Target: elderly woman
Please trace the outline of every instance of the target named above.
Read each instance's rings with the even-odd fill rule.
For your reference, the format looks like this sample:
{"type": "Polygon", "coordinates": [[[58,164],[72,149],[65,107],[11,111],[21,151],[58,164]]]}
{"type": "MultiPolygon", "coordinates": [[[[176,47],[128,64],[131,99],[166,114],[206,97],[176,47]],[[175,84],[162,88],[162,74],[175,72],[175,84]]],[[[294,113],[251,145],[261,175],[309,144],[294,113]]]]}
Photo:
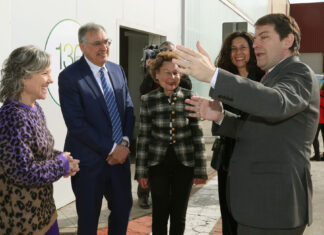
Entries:
{"type": "Polygon", "coordinates": [[[44,114],[36,99],[46,99],[48,85],[53,82],[50,73],[50,59],[49,55],[33,46],[24,46],[14,50],[5,62],[1,71],[2,78],[0,86],[0,101],[4,103],[0,109],[0,203],[0,228],[1,234],[14,234],[35,235],[42,234],[58,235],[57,215],[53,197],[53,188],[52,183],[56,181],[62,176],[72,176],[79,170],[78,165],[79,161],[72,158],[68,152],[63,153],[53,149],[54,143],[53,138],[46,126],[44,114]]]}
{"type": "Polygon", "coordinates": [[[150,70],[152,77],[158,80],[160,86],[161,87],[141,97],[140,125],[137,146],[137,156],[135,177],[143,188],[147,188],[149,182],[151,189],[152,197],[153,217],[152,230],[154,235],[163,234],[167,235],[167,229],[168,219],[170,215],[170,234],[180,235],[184,233],[185,225],[186,212],[192,184],[198,184],[205,183],[207,178],[206,169],[206,159],[204,153],[203,133],[199,125],[199,119],[188,117],[188,111],[185,110],[185,105],[184,100],[192,96],[192,92],[186,89],[179,87],[180,79],[180,75],[177,71],[177,65],[172,63],[172,59],[178,57],[172,52],[160,52],[151,64],[150,70]]]}

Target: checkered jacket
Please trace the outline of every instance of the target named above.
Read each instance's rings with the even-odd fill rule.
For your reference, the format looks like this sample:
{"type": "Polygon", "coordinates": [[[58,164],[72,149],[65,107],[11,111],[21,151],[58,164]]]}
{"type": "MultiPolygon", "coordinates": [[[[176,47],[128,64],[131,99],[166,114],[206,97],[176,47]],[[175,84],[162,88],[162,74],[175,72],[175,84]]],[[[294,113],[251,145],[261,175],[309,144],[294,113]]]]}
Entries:
{"type": "Polygon", "coordinates": [[[192,97],[192,91],[179,87],[174,91],[170,103],[162,88],[159,88],[141,97],[140,120],[139,134],[137,141],[137,153],[135,179],[148,177],[148,167],[157,165],[163,161],[168,147],[172,144],[178,159],[183,165],[194,168],[194,178],[198,178],[207,179],[205,147],[203,137],[202,129],[197,118],[188,117],[189,111],[185,110],[185,99],[192,97]]]}

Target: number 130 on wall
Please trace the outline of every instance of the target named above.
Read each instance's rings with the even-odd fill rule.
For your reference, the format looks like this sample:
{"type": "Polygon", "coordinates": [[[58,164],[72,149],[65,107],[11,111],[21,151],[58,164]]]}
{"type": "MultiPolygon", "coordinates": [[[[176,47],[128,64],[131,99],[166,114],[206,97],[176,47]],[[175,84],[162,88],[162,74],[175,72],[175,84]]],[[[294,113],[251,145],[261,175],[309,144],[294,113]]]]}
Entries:
{"type": "Polygon", "coordinates": [[[61,71],[68,66],[80,58],[82,54],[81,50],[79,46],[78,37],[78,32],[80,25],[77,21],[70,19],[65,19],[58,22],[51,30],[46,41],[45,47],[45,51],[51,55],[51,67],[52,71],[51,74],[54,82],[48,89],[51,97],[55,103],[59,105],[58,86],[58,76],[61,71]]]}
{"type": "Polygon", "coordinates": [[[78,44],[74,46],[70,43],[66,43],[65,42],[64,47],[61,42],[57,48],[55,49],[59,51],[59,62],[60,70],[61,70],[65,68],[69,65],[76,61],[76,60],[80,58],[81,51],[80,50],[79,44],[78,44]]]}

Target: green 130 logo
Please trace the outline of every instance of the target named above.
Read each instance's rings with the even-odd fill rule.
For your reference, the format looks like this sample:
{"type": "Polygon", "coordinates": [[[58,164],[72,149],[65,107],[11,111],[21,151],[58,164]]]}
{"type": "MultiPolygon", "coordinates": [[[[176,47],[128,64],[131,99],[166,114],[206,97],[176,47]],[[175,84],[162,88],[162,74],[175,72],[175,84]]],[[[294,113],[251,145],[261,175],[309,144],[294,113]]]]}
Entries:
{"type": "Polygon", "coordinates": [[[63,47],[61,42],[57,48],[55,49],[59,51],[60,64],[59,62],[60,68],[60,70],[64,69],[66,67],[73,62],[80,57],[77,56],[77,54],[79,48],[79,44],[78,44],[74,46],[70,43],[66,43],[63,47]],[[67,60],[63,60],[62,58],[63,53],[65,55],[67,60]]]}
{"type": "Polygon", "coordinates": [[[45,51],[51,55],[51,67],[52,71],[51,73],[54,83],[49,86],[49,92],[51,97],[55,103],[59,105],[58,86],[58,76],[61,71],[69,65],[79,59],[82,54],[79,46],[78,39],[78,30],[80,25],[77,21],[70,19],[64,19],[57,23],[51,30],[47,39],[45,47],[45,51]]]}

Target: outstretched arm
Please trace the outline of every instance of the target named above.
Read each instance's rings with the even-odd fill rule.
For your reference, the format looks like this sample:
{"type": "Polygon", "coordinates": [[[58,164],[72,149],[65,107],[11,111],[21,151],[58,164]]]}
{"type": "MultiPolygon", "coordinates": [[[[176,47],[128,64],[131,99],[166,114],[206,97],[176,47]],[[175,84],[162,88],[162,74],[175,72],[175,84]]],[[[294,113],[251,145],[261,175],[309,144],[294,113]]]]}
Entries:
{"type": "Polygon", "coordinates": [[[209,83],[211,80],[216,70],[216,68],[213,63],[210,56],[206,50],[202,46],[198,40],[197,45],[198,51],[182,46],[177,46],[174,52],[183,59],[174,59],[171,61],[179,66],[178,71],[182,73],[190,75],[194,77],[198,80],[209,83]]]}
{"type": "Polygon", "coordinates": [[[188,115],[192,117],[198,117],[218,123],[223,120],[224,116],[224,111],[223,106],[221,102],[217,100],[212,100],[202,97],[196,96],[192,96],[191,99],[186,99],[185,102],[190,105],[186,105],[186,110],[194,111],[188,115]]]}

